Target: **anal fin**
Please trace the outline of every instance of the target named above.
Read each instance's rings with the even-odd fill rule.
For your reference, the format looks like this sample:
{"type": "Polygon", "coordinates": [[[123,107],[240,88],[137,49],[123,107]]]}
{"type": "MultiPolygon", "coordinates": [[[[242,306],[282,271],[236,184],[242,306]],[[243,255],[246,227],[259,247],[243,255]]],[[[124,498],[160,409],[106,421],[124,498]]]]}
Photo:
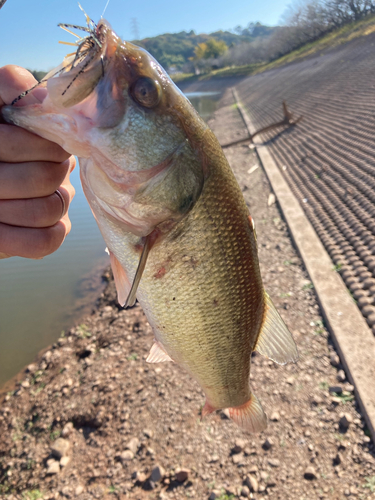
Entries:
{"type": "Polygon", "coordinates": [[[261,432],[267,428],[267,417],[257,397],[252,393],[250,399],[245,404],[236,407],[228,408],[229,415],[232,420],[238,425],[242,428],[251,432],[261,432]]]}
{"type": "Polygon", "coordinates": [[[258,351],[261,355],[265,356],[279,364],[283,365],[289,362],[296,362],[298,359],[298,353],[296,345],[292,336],[275,307],[267,293],[265,291],[265,311],[263,324],[254,350],[258,351]]]}
{"type": "Polygon", "coordinates": [[[157,363],[169,361],[173,361],[172,358],[168,355],[163,347],[159,342],[155,340],[155,341],[146,360],[146,362],[151,363],[157,363]]]}

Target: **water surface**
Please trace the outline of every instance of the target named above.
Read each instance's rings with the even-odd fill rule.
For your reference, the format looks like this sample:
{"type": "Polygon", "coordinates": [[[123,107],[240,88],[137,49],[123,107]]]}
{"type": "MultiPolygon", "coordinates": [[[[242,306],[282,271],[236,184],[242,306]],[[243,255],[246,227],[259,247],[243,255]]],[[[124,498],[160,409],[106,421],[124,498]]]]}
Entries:
{"type": "MultiPolygon", "coordinates": [[[[79,179],[78,166],[70,178],[77,192],[69,211],[72,222],[72,230],[63,245],[58,251],[42,260],[35,261],[21,258],[15,258],[0,260],[0,386],[15,375],[25,366],[30,363],[39,351],[57,340],[62,330],[68,329],[91,308],[100,291],[100,270],[110,263],[104,251],[106,246],[104,242],[84,196],[79,179]]],[[[205,120],[215,111],[220,93],[201,93],[186,94],[205,120]]]]}

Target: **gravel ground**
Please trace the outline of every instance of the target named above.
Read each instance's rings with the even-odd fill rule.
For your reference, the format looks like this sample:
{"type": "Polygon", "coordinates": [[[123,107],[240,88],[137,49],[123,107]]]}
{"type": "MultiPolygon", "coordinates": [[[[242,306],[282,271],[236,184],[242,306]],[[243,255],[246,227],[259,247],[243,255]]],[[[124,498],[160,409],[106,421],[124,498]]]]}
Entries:
{"type": "Polygon", "coordinates": [[[297,127],[282,131],[275,130],[262,135],[277,164],[297,197],[371,329],[375,335],[375,137],[375,88],[373,84],[375,76],[374,34],[357,39],[341,47],[290,65],[250,77],[239,84],[237,88],[241,101],[247,109],[257,130],[282,118],[281,105],[284,99],[296,117],[303,115],[303,119],[297,127]]]}
{"type": "MultiPolygon", "coordinates": [[[[322,319],[311,284],[289,236],[264,174],[253,151],[244,146],[239,145],[225,150],[256,224],[261,270],[265,285],[284,319],[293,333],[299,348],[300,362],[282,367],[256,354],[252,360],[251,385],[269,415],[269,428],[259,435],[243,432],[221,411],[200,421],[199,413],[204,401],[203,393],[192,379],[175,364],[146,365],[145,359],[152,344],[152,333],[139,305],[127,311],[117,308],[113,281],[108,271],[105,276],[109,283],[91,315],[73,328],[26,370],[22,381],[0,406],[0,493],[7,499],[67,498],[92,499],[197,499],[272,498],[280,500],[341,499],[347,498],[366,499],[375,498],[375,451],[353,395],[353,388],[347,381],[322,319]]],[[[247,135],[230,92],[226,92],[210,125],[224,144],[247,135]]]]}

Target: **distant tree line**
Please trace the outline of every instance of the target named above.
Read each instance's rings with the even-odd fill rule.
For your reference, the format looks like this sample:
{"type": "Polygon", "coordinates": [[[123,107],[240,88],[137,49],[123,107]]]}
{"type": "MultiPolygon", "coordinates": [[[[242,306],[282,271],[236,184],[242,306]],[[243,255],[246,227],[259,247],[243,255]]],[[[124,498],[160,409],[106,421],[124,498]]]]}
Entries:
{"type": "Polygon", "coordinates": [[[316,40],[333,30],[352,22],[360,20],[371,14],[375,14],[375,0],[313,0],[308,2],[298,1],[288,7],[283,16],[283,25],[267,30],[265,26],[251,23],[245,28],[238,26],[233,30],[240,36],[254,37],[252,39],[243,41],[228,48],[226,52],[219,57],[197,61],[194,64],[202,71],[223,67],[244,65],[272,61],[308,43],[316,40]]]}

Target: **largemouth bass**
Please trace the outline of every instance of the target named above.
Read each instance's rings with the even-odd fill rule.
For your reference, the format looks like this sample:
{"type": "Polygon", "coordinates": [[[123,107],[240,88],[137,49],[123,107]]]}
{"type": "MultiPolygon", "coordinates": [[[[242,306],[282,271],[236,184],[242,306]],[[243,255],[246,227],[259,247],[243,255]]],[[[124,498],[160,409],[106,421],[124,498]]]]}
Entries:
{"type": "Polygon", "coordinates": [[[298,360],[297,349],[290,333],[264,290],[259,269],[255,230],[239,186],[215,136],[153,57],[141,48],[120,39],[103,19],[96,25],[88,19],[88,36],[79,41],[77,52],[68,58],[40,84],[45,90],[39,104],[17,107],[17,103],[2,109],[5,119],[59,144],[69,153],[79,156],[81,178],[84,191],[108,248],[120,305],[132,305],[138,299],[154,331],[155,340],[147,360],[152,363],[172,360],[186,369],[200,384],[207,396],[202,416],[219,409],[228,409],[230,417],[245,429],[255,432],[267,428],[267,418],[258,400],[250,388],[250,358],[254,350],[280,364],[298,360]]]}

